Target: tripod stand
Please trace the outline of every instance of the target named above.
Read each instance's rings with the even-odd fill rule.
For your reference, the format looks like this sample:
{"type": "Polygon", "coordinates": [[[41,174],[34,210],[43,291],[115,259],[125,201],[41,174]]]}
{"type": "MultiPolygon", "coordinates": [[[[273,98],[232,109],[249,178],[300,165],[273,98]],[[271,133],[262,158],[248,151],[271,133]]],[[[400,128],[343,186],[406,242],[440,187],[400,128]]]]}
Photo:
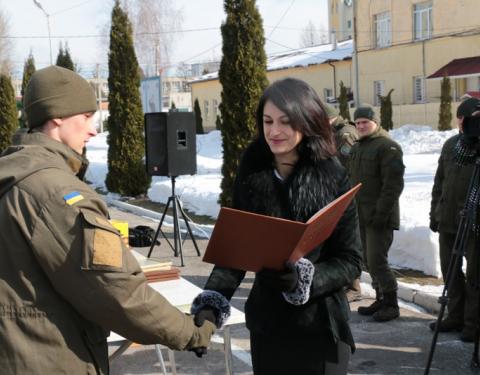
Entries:
{"type": "MultiPolygon", "coordinates": [[[[460,214],[460,220],[447,272],[445,279],[445,283],[442,294],[438,300],[441,306],[436,323],[426,367],[423,375],[428,375],[432,361],[440,327],[448,300],[447,292],[451,282],[461,267],[462,258],[466,253],[466,249],[470,235],[473,233],[478,237],[478,230],[477,213],[480,208],[480,155],[475,158],[474,170],[471,176],[464,206],[460,214]]],[[[479,358],[479,339],[480,333],[478,323],[478,317],[475,332],[475,345],[471,363],[471,369],[478,369],[480,365],[479,358]]],[[[475,249],[475,251],[479,251],[480,249],[475,249]]]]}
{"type": "Polygon", "coordinates": [[[150,248],[147,257],[150,257],[157,240],[160,231],[173,251],[176,258],[180,254],[181,261],[181,265],[183,268],[184,264],[182,245],[183,243],[179,223],[179,218],[178,216],[179,210],[185,223],[187,229],[187,233],[185,237],[189,234],[199,257],[201,255],[196,242],[193,236],[189,222],[181,204],[179,197],[175,193],[175,180],[177,176],[171,176],[172,195],[168,199],[167,203],[165,207],[160,221],[150,248]],[[174,233],[174,243],[173,247],[169,240],[161,229],[165,217],[170,204],[172,204],[174,233]]]}

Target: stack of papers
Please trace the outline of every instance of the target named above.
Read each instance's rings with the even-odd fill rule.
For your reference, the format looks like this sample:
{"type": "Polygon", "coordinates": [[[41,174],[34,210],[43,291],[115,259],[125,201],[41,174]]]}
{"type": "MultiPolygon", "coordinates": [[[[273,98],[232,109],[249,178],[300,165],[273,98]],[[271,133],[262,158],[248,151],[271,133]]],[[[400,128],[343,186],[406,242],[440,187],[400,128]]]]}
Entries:
{"type": "Polygon", "coordinates": [[[149,282],[154,282],[171,280],[180,278],[180,271],[177,267],[173,266],[171,261],[163,262],[157,261],[146,257],[136,251],[132,251],[146,277],[149,282]]]}

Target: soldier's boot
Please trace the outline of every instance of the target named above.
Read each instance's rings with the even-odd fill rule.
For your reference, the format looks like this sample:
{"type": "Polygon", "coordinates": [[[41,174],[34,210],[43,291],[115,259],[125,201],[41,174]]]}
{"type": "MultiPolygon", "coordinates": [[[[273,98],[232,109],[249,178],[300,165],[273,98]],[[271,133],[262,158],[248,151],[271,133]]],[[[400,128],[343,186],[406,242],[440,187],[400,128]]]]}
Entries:
{"type": "Polygon", "coordinates": [[[358,301],[362,299],[361,288],[360,281],[359,277],[352,282],[352,283],[347,289],[346,295],[347,297],[348,302],[358,301]]]}
{"type": "Polygon", "coordinates": [[[371,305],[367,306],[360,306],[357,311],[360,315],[369,316],[373,315],[375,313],[381,308],[383,300],[383,296],[382,292],[378,289],[375,289],[376,293],[376,299],[371,305]]]}
{"type": "Polygon", "coordinates": [[[384,322],[392,320],[398,318],[400,314],[397,297],[397,291],[392,292],[386,293],[385,292],[383,301],[381,306],[379,310],[373,314],[373,319],[378,322],[384,322]]]}

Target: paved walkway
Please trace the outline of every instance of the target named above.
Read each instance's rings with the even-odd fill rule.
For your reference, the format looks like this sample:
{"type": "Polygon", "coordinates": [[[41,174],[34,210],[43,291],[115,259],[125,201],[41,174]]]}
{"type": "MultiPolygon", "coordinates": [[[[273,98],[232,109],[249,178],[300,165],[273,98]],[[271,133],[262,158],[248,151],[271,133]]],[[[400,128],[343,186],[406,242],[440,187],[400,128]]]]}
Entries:
{"type": "MultiPolygon", "coordinates": [[[[411,289],[404,283],[401,287],[401,294],[408,302],[401,302],[401,317],[395,321],[384,323],[376,323],[369,318],[358,315],[355,311],[359,305],[366,305],[372,302],[372,298],[365,298],[361,301],[352,303],[351,326],[358,350],[352,357],[349,369],[349,375],[410,375],[423,374],[432,337],[428,324],[435,317],[422,308],[419,304],[431,310],[436,308],[436,296],[428,296],[411,289]]],[[[434,359],[430,374],[460,375],[472,373],[469,367],[472,356],[474,345],[462,343],[456,334],[440,334],[436,349],[434,359]]],[[[153,346],[133,346],[111,364],[111,374],[162,374],[153,346]]],[[[175,352],[177,375],[225,374],[223,353],[219,350],[212,349],[205,358],[199,359],[189,352],[175,352]]],[[[181,275],[202,288],[213,266],[201,261],[201,257],[197,256],[191,240],[187,237],[183,251],[185,267],[181,267],[181,275]]],[[[233,367],[235,374],[252,374],[249,353],[248,331],[243,324],[231,328],[234,359],[233,367]]],[[[110,210],[112,218],[126,220],[131,227],[142,224],[157,228],[159,222],[145,216],[145,212],[134,209],[129,213],[112,206],[110,210]]],[[[251,287],[254,274],[248,274],[232,300],[232,304],[243,311],[245,301],[251,287]]],[[[152,257],[161,260],[172,260],[175,265],[180,266],[180,258],[173,257],[173,252],[164,239],[160,238],[162,245],[155,247],[152,257]]],[[[195,237],[202,255],[206,247],[207,240],[195,237]]],[[[167,236],[171,236],[171,229],[164,225],[167,236]]],[[[135,249],[146,255],[148,248],[135,249]]],[[[164,349],[164,357],[169,370],[168,357],[164,349]]],[[[367,284],[363,284],[367,295],[369,291],[367,284]]],[[[369,279],[367,274],[363,280],[369,279]]]]}

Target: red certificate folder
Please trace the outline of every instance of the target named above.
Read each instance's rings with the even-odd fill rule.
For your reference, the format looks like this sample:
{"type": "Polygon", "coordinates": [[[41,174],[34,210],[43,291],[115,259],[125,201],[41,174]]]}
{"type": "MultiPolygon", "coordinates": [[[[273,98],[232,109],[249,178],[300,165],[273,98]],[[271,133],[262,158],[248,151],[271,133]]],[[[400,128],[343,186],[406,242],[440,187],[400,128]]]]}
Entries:
{"type": "Polygon", "coordinates": [[[350,190],[321,209],[305,223],[268,216],[222,207],[206,250],[203,261],[220,266],[249,271],[257,272],[264,268],[282,269],[287,260],[295,262],[326,240],[331,234],[348,206],[362,185],[358,184],[350,190]]]}

